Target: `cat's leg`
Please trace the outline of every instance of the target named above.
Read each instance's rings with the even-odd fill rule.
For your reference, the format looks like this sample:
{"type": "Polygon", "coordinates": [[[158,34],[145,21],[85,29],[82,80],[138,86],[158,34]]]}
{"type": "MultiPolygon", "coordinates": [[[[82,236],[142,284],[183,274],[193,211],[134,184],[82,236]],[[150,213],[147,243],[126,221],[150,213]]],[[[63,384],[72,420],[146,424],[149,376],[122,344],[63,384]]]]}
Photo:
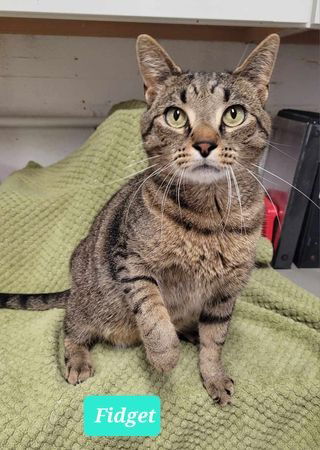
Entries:
{"type": "Polygon", "coordinates": [[[84,381],[93,375],[94,371],[91,360],[89,348],[90,345],[94,339],[94,336],[90,327],[79,320],[79,318],[75,317],[67,311],[65,321],[65,337],[64,341],[65,351],[65,377],[68,383],[75,385],[84,381]]]}
{"type": "Polygon", "coordinates": [[[129,306],[135,316],[140,335],[145,347],[148,359],[153,366],[160,372],[167,372],[174,368],[178,361],[180,344],[175,328],[171,321],[156,281],[152,276],[142,276],[140,277],[134,277],[122,280],[122,283],[126,283],[125,291],[127,295],[129,306]]]}
{"type": "Polygon", "coordinates": [[[82,382],[93,375],[94,371],[91,360],[90,353],[88,348],[88,344],[76,344],[71,337],[66,337],[64,342],[65,346],[65,362],[66,366],[65,377],[68,382],[69,383],[74,385],[82,382]]]}
{"type": "Polygon", "coordinates": [[[204,385],[211,397],[218,403],[223,406],[231,402],[231,397],[234,392],[234,382],[225,372],[222,364],[221,357],[222,349],[226,338],[235,300],[235,296],[223,296],[219,295],[212,298],[205,303],[199,319],[200,353],[200,370],[204,385]]]}
{"type": "Polygon", "coordinates": [[[210,396],[222,406],[231,403],[231,398],[234,392],[234,381],[225,373],[221,359],[222,350],[227,334],[236,298],[244,287],[248,280],[252,268],[250,264],[235,266],[229,276],[220,281],[220,285],[215,294],[208,298],[205,302],[199,318],[200,354],[200,370],[204,384],[210,396]]]}

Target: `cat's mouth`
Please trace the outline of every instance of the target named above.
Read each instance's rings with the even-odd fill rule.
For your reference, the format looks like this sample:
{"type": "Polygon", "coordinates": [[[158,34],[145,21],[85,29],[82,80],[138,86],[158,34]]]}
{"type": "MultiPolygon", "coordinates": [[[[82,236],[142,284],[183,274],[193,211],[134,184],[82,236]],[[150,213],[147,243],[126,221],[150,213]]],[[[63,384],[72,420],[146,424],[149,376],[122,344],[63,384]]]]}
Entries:
{"type": "Polygon", "coordinates": [[[198,165],[192,169],[192,172],[201,171],[210,172],[219,173],[220,171],[220,169],[215,166],[212,165],[205,162],[199,165],[198,165]]]}
{"type": "Polygon", "coordinates": [[[202,161],[197,163],[192,167],[189,168],[185,173],[185,177],[191,181],[196,183],[200,183],[209,184],[224,176],[225,172],[224,168],[208,162],[209,161],[202,161]]]}

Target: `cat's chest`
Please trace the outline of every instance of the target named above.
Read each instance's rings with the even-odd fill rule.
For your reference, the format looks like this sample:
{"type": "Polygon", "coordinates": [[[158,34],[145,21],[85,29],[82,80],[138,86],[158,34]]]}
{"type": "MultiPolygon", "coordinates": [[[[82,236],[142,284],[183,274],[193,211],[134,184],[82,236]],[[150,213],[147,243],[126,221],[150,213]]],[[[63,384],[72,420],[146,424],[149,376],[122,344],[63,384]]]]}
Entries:
{"type": "Polygon", "coordinates": [[[188,322],[199,314],[202,308],[204,300],[216,290],[218,278],[221,281],[230,270],[229,267],[230,263],[226,256],[223,255],[221,245],[216,239],[202,238],[197,237],[194,239],[190,236],[186,239],[182,239],[178,240],[178,235],[175,244],[177,245],[170,247],[166,245],[166,255],[161,264],[164,268],[158,273],[158,281],[166,304],[173,320],[176,318],[184,323],[188,322]]]}
{"type": "Polygon", "coordinates": [[[202,279],[179,267],[172,267],[161,273],[158,281],[162,297],[165,303],[172,321],[175,325],[177,330],[182,331],[194,323],[198,323],[198,318],[203,307],[204,302],[213,288],[212,284],[202,279]]]}
{"type": "Polygon", "coordinates": [[[176,245],[169,250],[168,245],[166,255],[162,262],[166,267],[160,271],[158,278],[159,286],[165,303],[167,307],[172,321],[178,330],[182,331],[191,327],[197,322],[205,301],[219,290],[233,273],[233,268],[253,257],[248,241],[244,236],[240,236],[235,240],[227,236],[219,237],[207,237],[201,238],[184,240],[176,241],[176,245]]]}
{"type": "Polygon", "coordinates": [[[193,233],[185,233],[181,235],[177,234],[170,244],[167,243],[163,248],[162,254],[166,255],[161,264],[170,265],[172,270],[183,273],[188,273],[190,277],[195,277],[201,279],[211,280],[218,276],[222,276],[234,262],[235,255],[230,251],[232,247],[231,240],[226,237],[213,234],[209,235],[203,234],[201,235],[193,233]]]}

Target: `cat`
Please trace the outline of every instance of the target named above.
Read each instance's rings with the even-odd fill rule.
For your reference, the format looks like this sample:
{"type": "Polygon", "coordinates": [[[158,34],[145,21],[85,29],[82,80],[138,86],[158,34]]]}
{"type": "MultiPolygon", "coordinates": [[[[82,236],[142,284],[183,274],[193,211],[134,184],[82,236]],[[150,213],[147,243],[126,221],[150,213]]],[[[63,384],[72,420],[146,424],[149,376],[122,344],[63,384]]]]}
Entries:
{"type": "Polygon", "coordinates": [[[199,344],[199,367],[204,386],[213,400],[223,406],[231,402],[235,383],[224,369],[221,357],[236,299],[247,282],[253,267],[257,242],[260,236],[263,217],[263,198],[254,164],[260,160],[267,143],[271,128],[271,119],[264,107],[268,94],[268,86],[279,47],[279,35],[271,34],[233,72],[213,73],[183,71],[154,39],[147,35],[140,35],[137,40],[137,58],[145,89],[146,108],[141,120],[142,141],[149,160],[149,167],[126,183],[107,203],[94,221],[87,237],[81,241],[71,257],[72,286],[70,292],[55,295],[29,296],[1,296],[1,307],[40,309],[63,306],[66,310],[64,325],[65,336],[66,380],[73,385],[82,382],[94,374],[89,349],[91,344],[100,339],[122,346],[143,343],[148,360],[156,370],[165,374],[178,364],[180,337],[199,344]]]}

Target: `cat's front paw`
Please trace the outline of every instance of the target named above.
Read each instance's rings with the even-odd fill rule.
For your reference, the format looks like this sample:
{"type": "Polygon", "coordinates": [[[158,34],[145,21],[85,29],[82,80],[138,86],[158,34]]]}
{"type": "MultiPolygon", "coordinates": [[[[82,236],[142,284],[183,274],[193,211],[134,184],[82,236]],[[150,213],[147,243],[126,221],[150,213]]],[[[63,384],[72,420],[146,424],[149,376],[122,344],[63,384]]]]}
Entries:
{"type": "Polygon", "coordinates": [[[145,339],[145,346],[148,360],[159,373],[166,373],[171,371],[175,367],[178,362],[180,353],[180,342],[174,327],[171,323],[161,324],[159,322],[159,328],[154,330],[153,336],[149,336],[150,339],[145,339]]]}
{"type": "Polygon", "coordinates": [[[84,382],[85,380],[94,375],[94,370],[90,362],[85,360],[81,361],[77,361],[71,359],[71,360],[67,361],[66,365],[65,378],[68,383],[74,385],[84,382]]]}
{"type": "Polygon", "coordinates": [[[180,351],[180,344],[179,341],[176,345],[158,353],[154,351],[147,350],[147,357],[149,361],[156,370],[161,373],[167,373],[171,371],[177,364],[179,359],[180,351]]]}
{"type": "Polygon", "coordinates": [[[215,375],[209,379],[204,380],[204,385],[207,391],[214,401],[220,405],[220,406],[224,406],[232,402],[232,397],[234,393],[234,382],[231,378],[224,374],[224,372],[220,372],[219,374],[215,375]]]}

